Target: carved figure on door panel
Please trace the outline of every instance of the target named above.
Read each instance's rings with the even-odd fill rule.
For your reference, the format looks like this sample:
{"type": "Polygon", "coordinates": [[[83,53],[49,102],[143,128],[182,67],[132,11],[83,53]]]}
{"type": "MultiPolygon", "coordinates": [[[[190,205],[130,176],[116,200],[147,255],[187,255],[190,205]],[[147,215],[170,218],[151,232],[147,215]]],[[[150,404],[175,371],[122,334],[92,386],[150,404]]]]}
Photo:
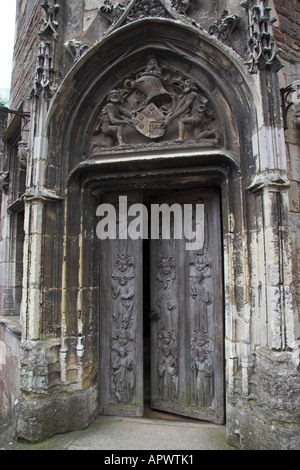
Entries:
{"type": "Polygon", "coordinates": [[[121,329],[119,328],[129,329],[131,325],[133,312],[135,291],[133,281],[135,277],[134,269],[135,267],[132,257],[123,254],[118,256],[115,263],[112,277],[113,281],[112,288],[112,296],[115,301],[113,312],[113,321],[116,328],[121,329]]]}
{"type": "Polygon", "coordinates": [[[112,355],[112,367],[113,371],[112,384],[112,393],[116,403],[130,403],[134,395],[135,379],[134,367],[135,361],[135,351],[133,341],[127,330],[118,330],[113,338],[112,355]]]}
{"type": "Polygon", "coordinates": [[[192,305],[193,319],[193,324],[194,330],[206,332],[208,331],[208,307],[212,302],[211,292],[204,279],[211,277],[210,263],[204,255],[195,255],[195,262],[191,264],[190,271],[190,294],[193,301],[192,305]]]}
{"type": "Polygon", "coordinates": [[[119,286],[113,288],[113,298],[118,300],[118,307],[114,314],[114,321],[117,328],[123,328],[127,329],[130,327],[132,314],[134,303],[134,292],[131,285],[129,283],[125,278],[119,278],[119,286]]]}
{"type": "Polygon", "coordinates": [[[157,301],[157,309],[159,313],[160,320],[162,323],[164,328],[168,330],[174,330],[176,326],[177,320],[177,308],[176,295],[175,284],[176,276],[174,258],[162,257],[158,267],[157,279],[159,286],[157,301]]]}
{"type": "Polygon", "coordinates": [[[159,383],[160,399],[172,401],[177,400],[178,376],[178,354],[177,341],[175,333],[173,330],[162,330],[158,337],[158,349],[160,350],[159,359],[160,357],[158,370],[159,374],[159,383]]]}
{"type": "Polygon", "coordinates": [[[193,375],[193,385],[192,402],[197,406],[204,406],[209,407],[212,403],[214,393],[213,378],[213,373],[211,355],[211,343],[207,336],[207,334],[196,331],[191,341],[191,360],[193,375]]]}

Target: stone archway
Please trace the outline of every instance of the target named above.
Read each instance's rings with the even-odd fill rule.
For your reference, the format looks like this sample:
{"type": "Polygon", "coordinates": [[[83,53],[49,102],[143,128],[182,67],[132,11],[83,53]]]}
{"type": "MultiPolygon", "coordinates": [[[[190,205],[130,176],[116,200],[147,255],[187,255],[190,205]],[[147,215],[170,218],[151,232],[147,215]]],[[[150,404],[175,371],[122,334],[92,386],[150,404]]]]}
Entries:
{"type": "MultiPolygon", "coordinates": [[[[225,261],[234,255],[239,261],[239,276],[245,276],[243,259],[244,254],[240,249],[239,238],[243,230],[244,218],[242,198],[246,182],[240,179],[241,168],[245,163],[243,159],[244,152],[248,154],[251,161],[250,135],[255,124],[249,113],[254,101],[245,82],[237,94],[222,73],[222,67],[229,67],[232,73],[241,74],[221,53],[214,50],[217,60],[214,68],[210,65],[209,53],[215,48],[208,41],[201,51],[201,60],[188,50],[182,39],[180,55],[177,39],[172,38],[172,45],[158,42],[162,24],[144,21],[142,26],[152,32],[146,40],[143,32],[138,50],[133,54],[130,41],[132,30],[128,28],[128,46],[120,45],[122,53],[120,63],[109,67],[109,54],[105,60],[108,68],[99,70],[101,85],[93,79],[96,74],[94,68],[92,80],[86,91],[86,100],[77,105],[77,116],[71,116],[70,139],[77,144],[71,146],[69,165],[68,214],[72,214],[80,208],[76,229],[71,224],[75,221],[70,215],[66,227],[72,233],[73,245],[80,247],[75,256],[80,260],[90,259],[89,265],[82,273],[79,280],[72,283],[74,294],[72,304],[77,310],[80,297],[80,313],[90,317],[88,328],[96,339],[100,311],[98,306],[87,304],[82,295],[78,298],[78,292],[90,292],[89,297],[99,295],[99,267],[96,260],[100,258],[94,234],[86,239],[79,234],[94,231],[98,220],[94,217],[102,193],[114,189],[118,192],[146,188],[162,189],[164,183],[168,186],[172,174],[176,175],[179,186],[190,177],[190,186],[195,177],[197,181],[196,187],[201,188],[201,184],[221,187],[222,210],[223,254],[225,261]],[[190,95],[191,107],[195,99],[200,115],[190,109],[176,113],[185,97],[190,95]],[[231,236],[229,230],[233,230],[238,244],[227,243],[231,236]],[[202,112],[207,112],[207,121],[202,128],[202,112]],[[87,222],[86,215],[93,210],[92,221],[87,222]],[[85,135],[85,140],[78,140],[78,135],[85,135]],[[86,159],[78,161],[82,154],[86,159]]],[[[229,384],[234,373],[234,357],[231,365],[229,353],[231,339],[235,342],[232,326],[234,322],[228,291],[224,294],[227,341],[226,345],[227,377],[229,384]]],[[[105,403],[104,409],[108,412],[107,401],[110,393],[110,412],[123,413],[112,397],[111,389],[112,371],[103,366],[100,382],[100,394],[106,395],[99,403],[105,403]]],[[[224,285],[228,289],[234,290],[232,266],[225,262],[224,285]]],[[[85,325],[81,320],[78,324],[79,333],[84,336],[85,325]]],[[[95,345],[91,355],[98,361],[98,351],[95,345]]],[[[109,351],[113,348],[111,344],[103,347],[109,351]]],[[[168,24],[169,30],[176,29],[173,24],[168,24]]],[[[66,270],[71,269],[71,263],[67,261],[66,270]]],[[[106,43],[102,52],[105,56],[106,43]]],[[[70,291],[71,285],[65,291],[70,291]]]]}
{"type": "MultiPolygon", "coordinates": [[[[102,192],[118,187],[117,191],[150,188],[158,191],[175,179],[177,188],[212,186],[220,188],[222,205],[222,236],[224,267],[225,336],[226,380],[229,387],[234,384],[233,378],[236,356],[232,355],[237,338],[234,328],[234,309],[238,309],[243,319],[243,306],[238,295],[235,300],[233,292],[247,272],[243,253],[240,249],[246,224],[244,198],[250,174],[243,180],[240,176],[244,168],[252,168],[254,159],[251,142],[256,126],[253,96],[236,63],[236,57],[231,57],[206,34],[168,20],[142,20],[113,33],[90,51],[76,64],[62,85],[49,112],[47,127],[49,139],[48,183],[50,191],[59,186],[65,200],[46,212],[48,232],[44,238],[44,252],[53,248],[47,234],[57,228],[57,238],[63,241],[54,251],[54,259],[57,264],[57,292],[61,300],[60,325],[53,334],[61,333],[51,351],[51,361],[55,355],[60,371],[60,381],[55,386],[55,396],[47,395],[48,401],[59,410],[66,402],[80,405],[83,427],[99,412],[99,298],[99,244],[95,232],[97,222],[96,213],[102,192]],[[107,106],[111,104],[111,91],[118,89],[115,103],[131,114],[130,127],[119,129],[103,129],[103,114],[110,114],[107,106]],[[180,111],[180,102],[185,96],[185,89],[190,95],[190,110],[180,111]],[[160,71],[150,70],[149,56],[155,57],[160,71]],[[153,90],[145,85],[145,77],[156,83],[153,90]],[[237,261],[237,268],[233,268],[231,262],[233,255],[237,261]],[[233,86],[230,74],[236,77],[237,86],[233,86]],[[137,102],[136,92],[141,93],[141,103],[137,102]],[[133,86],[134,92],[126,94],[133,86]]],[[[52,281],[50,273],[44,284],[44,297],[49,303],[52,291],[48,284],[52,281]]],[[[66,429],[75,428],[74,420],[67,417],[66,429]]],[[[22,402],[22,407],[30,408],[30,401],[22,402]]],[[[45,315],[43,324],[50,324],[45,315]]],[[[40,407],[47,406],[45,399],[40,407]]]]}

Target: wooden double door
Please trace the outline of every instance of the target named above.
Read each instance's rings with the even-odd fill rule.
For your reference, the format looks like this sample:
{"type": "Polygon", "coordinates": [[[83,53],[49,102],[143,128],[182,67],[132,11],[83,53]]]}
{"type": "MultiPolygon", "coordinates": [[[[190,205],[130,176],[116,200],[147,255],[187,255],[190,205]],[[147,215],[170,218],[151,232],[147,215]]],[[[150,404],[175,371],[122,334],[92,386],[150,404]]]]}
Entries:
{"type": "Polygon", "coordinates": [[[133,192],[125,195],[129,210],[127,224],[133,223],[138,231],[137,204],[144,205],[144,239],[124,233],[124,216],[119,214],[120,194],[105,195],[102,201],[115,207],[117,226],[123,225],[121,238],[118,233],[116,239],[101,240],[100,259],[100,414],[123,416],[142,416],[144,412],[144,402],[146,394],[150,394],[151,408],[221,424],[224,420],[224,328],[220,202],[218,189],[208,188],[156,194],[141,192],[133,192]],[[192,214],[191,228],[196,232],[197,213],[195,208],[201,206],[203,242],[194,247],[186,244],[193,238],[187,238],[188,215],[192,214]],[[164,203],[166,209],[170,208],[170,233],[164,233],[163,218],[159,218],[159,227],[153,227],[152,205],[161,208],[164,203]],[[180,233],[180,207],[182,211],[182,237],[180,233]],[[150,362],[150,370],[146,369],[144,362],[150,362]],[[192,212],[184,211],[186,207],[193,208],[192,212]]]}

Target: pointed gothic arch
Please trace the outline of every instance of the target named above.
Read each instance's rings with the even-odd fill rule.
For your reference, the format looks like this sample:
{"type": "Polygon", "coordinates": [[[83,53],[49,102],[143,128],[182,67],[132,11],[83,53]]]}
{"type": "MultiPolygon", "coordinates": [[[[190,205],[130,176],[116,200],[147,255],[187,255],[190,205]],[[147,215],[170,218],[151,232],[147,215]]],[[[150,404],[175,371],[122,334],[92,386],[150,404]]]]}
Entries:
{"type": "Polygon", "coordinates": [[[64,128],[62,152],[55,157],[65,160],[63,152],[70,152],[69,174],[89,153],[85,139],[77,140],[75,136],[91,134],[97,115],[106,102],[109,91],[119,87],[124,87],[123,83],[126,78],[131,77],[147,64],[147,57],[154,55],[173,71],[177,71],[181,77],[194,80],[201,91],[210,102],[220,121],[222,138],[222,147],[233,155],[238,166],[243,167],[243,155],[247,155],[244,168],[249,168],[252,150],[244,147],[257,131],[256,108],[261,106],[260,99],[255,86],[255,80],[248,74],[245,66],[234,51],[206,33],[189,25],[175,23],[173,19],[145,18],[112,31],[78,61],[66,77],[56,95],[48,115],[49,130],[61,141],[60,129],[64,128]]]}
{"type": "MultiPolygon", "coordinates": [[[[247,223],[246,207],[243,200],[255,163],[251,141],[257,130],[256,109],[258,99],[251,78],[235,53],[212,37],[188,24],[179,24],[172,19],[163,18],[145,18],[112,31],[78,61],[65,79],[57,93],[48,115],[48,127],[50,137],[48,179],[49,186],[65,195],[64,213],[57,207],[56,224],[64,241],[63,253],[57,251],[56,256],[64,261],[61,267],[61,319],[62,343],[68,351],[75,339],[85,342],[84,349],[90,353],[77,367],[81,382],[77,384],[81,392],[83,387],[88,397],[98,395],[99,375],[94,366],[99,360],[98,336],[99,332],[99,277],[99,242],[95,234],[97,206],[104,191],[127,191],[136,188],[156,189],[186,187],[216,187],[220,189],[222,218],[224,273],[225,324],[226,350],[230,347],[232,337],[233,312],[229,299],[231,289],[235,289],[230,263],[225,262],[232,256],[236,257],[239,268],[234,276],[245,278],[247,274],[243,259],[245,252],[241,247],[242,233],[247,223]],[[191,80],[194,84],[194,93],[208,105],[215,118],[219,136],[200,140],[194,137],[178,142],[178,115],[174,121],[173,128],[153,138],[138,131],[136,124],[127,130],[128,141],[124,147],[115,137],[104,144],[95,131],[100,113],[107,105],[110,92],[117,89],[126,96],[125,82],[137,82],[144,76],[149,64],[149,57],[155,57],[157,66],[164,71],[159,80],[164,93],[171,95],[171,102],[157,101],[156,111],[172,116],[172,98],[183,97],[184,83],[191,80]],[[229,248],[228,241],[233,225],[237,242],[234,248],[229,248]]],[[[61,361],[62,377],[67,386],[73,365],[67,357],[61,361]]],[[[133,105],[134,117],[138,116],[139,106],[128,99],[127,110],[133,105]]],[[[148,92],[142,87],[142,101],[147,105],[148,92]]],[[[242,313],[243,303],[241,295],[237,307],[242,313]]],[[[97,412],[97,400],[92,407],[92,415],[97,412]]]]}
{"type": "MultiPolygon", "coordinates": [[[[22,331],[21,397],[15,405],[16,435],[32,440],[87,426],[100,410],[131,407],[132,396],[142,398],[136,375],[121,368],[125,358],[131,367],[133,337],[129,328],[133,314],[132,293],[125,291],[141,279],[141,261],[150,246],[126,254],[123,250],[104,249],[97,237],[97,206],[121,193],[149,204],[168,196],[171,205],[179,194],[182,204],[194,195],[203,200],[214,193],[215,209],[206,232],[212,241],[209,252],[182,258],[180,249],[168,256],[158,247],[152,274],[153,299],[168,305],[168,297],[161,294],[157,269],[177,269],[164,284],[180,298],[182,317],[172,302],[169,306],[176,312],[175,322],[168,311],[160,324],[155,350],[165,351],[165,357],[159,355],[152,361],[171,360],[169,376],[161,369],[162,379],[157,381],[163,399],[177,397],[177,357],[181,357],[181,369],[203,388],[192,392],[189,405],[212,404],[212,378],[217,371],[210,371],[213,337],[209,335],[209,313],[218,311],[220,315],[211,322],[220,327],[222,340],[217,344],[219,389],[226,402],[227,434],[231,442],[245,446],[286,444],[290,435],[296,440],[298,389],[295,290],[292,272],[295,249],[290,231],[287,168],[280,110],[279,63],[271,29],[272,21],[267,0],[251,0],[240,5],[249,11],[249,32],[243,19],[233,41],[240,54],[236,53],[217,29],[225,25],[219,1],[209,3],[171,0],[131,0],[118,4],[107,0],[109,27],[94,9],[94,20],[84,32],[81,25],[61,35],[63,25],[51,19],[58,7],[42,3],[48,18],[39,34],[42,39],[33,92],[29,179],[25,195],[25,224],[22,331]],[[247,69],[242,59],[249,36],[259,56],[251,49],[251,72],[247,69]],[[184,354],[168,353],[167,341],[176,346],[178,329],[184,354]],[[69,70],[53,96],[53,67],[58,71],[57,81],[69,70]],[[121,258],[130,264],[126,275],[118,273],[116,265],[121,258]],[[285,420],[280,423],[277,419],[284,403],[285,420]],[[78,38],[65,43],[68,53],[61,45],[73,34],[78,38]],[[118,383],[118,376],[127,377],[124,385],[118,383]],[[114,328],[128,330],[122,337],[114,328]],[[267,50],[259,49],[262,36],[267,50]],[[52,36],[49,49],[43,42],[52,36]],[[186,324],[186,311],[193,320],[186,324]],[[211,292],[218,293],[211,304],[211,292]],[[269,423],[276,420],[275,432],[269,423]],[[195,22],[202,22],[208,33],[195,22]],[[203,382],[204,366],[208,375],[203,382]],[[75,62],[71,66],[70,49],[75,62]],[[291,387],[286,401],[286,387],[291,387]],[[254,21],[261,31],[252,28],[254,21]]],[[[88,2],[63,3],[64,21],[87,18],[88,2]]],[[[225,413],[222,401],[217,415],[220,423],[225,413]]],[[[151,315],[155,318],[159,313],[155,301],[151,315]]]]}

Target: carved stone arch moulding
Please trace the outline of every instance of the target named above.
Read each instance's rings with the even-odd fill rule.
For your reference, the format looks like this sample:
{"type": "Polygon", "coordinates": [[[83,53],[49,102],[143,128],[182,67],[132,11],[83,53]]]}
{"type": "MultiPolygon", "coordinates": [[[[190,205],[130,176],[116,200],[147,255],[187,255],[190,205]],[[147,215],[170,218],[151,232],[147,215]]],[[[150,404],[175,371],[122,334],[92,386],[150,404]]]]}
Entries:
{"type": "Polygon", "coordinates": [[[238,165],[243,155],[247,156],[246,169],[255,165],[249,160],[252,156],[251,140],[256,131],[255,101],[257,97],[252,77],[234,52],[223,51],[224,46],[208,34],[160,18],[156,20],[141,20],[118,29],[78,60],[57,93],[49,113],[49,122],[52,127],[51,134],[57,137],[50,142],[53,147],[53,153],[58,159],[57,148],[61,147],[61,158],[68,162],[65,175],[70,175],[77,166],[90,159],[101,158],[107,154],[122,155],[130,153],[165,151],[173,152],[192,147],[202,154],[215,149],[230,152],[238,165]]]}

